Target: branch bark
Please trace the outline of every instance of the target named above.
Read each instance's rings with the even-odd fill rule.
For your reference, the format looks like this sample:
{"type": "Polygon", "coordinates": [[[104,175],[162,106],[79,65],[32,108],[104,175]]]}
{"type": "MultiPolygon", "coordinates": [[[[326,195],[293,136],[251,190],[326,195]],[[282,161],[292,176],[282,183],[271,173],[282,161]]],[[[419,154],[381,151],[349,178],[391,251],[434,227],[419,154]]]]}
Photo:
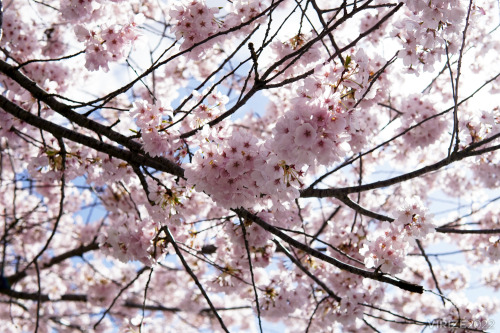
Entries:
{"type": "Polygon", "coordinates": [[[327,255],[296,240],[282,232],[275,227],[269,224],[257,216],[241,208],[239,209],[234,209],[235,212],[243,217],[252,221],[260,226],[267,231],[296,248],[317,258],[327,262],[342,270],[367,278],[368,278],[378,281],[387,283],[408,291],[423,294],[423,287],[409,282],[397,279],[376,271],[370,271],[347,264],[327,255]]]}

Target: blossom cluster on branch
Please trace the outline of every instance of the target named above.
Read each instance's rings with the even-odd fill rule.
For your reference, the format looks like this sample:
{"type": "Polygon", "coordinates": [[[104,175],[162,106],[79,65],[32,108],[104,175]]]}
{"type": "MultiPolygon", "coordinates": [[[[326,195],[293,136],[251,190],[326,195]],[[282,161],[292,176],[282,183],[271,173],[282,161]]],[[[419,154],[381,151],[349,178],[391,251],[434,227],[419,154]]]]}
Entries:
{"type": "Polygon", "coordinates": [[[498,9],[498,2],[483,0],[384,1],[380,0],[181,0],[169,1],[121,0],[1,0],[0,77],[0,331],[11,332],[236,332],[267,332],[272,321],[292,332],[412,332],[426,329],[437,332],[489,331],[500,308],[498,299],[500,268],[500,111],[497,98],[500,90],[498,9]],[[482,297],[469,297],[478,284],[484,291],[482,297]]]}

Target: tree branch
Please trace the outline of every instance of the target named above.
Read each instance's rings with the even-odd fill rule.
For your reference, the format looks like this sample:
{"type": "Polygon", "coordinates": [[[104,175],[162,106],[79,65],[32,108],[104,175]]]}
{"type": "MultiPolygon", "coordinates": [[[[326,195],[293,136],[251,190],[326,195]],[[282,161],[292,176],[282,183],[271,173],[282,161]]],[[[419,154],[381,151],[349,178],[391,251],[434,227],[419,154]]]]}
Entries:
{"type": "Polygon", "coordinates": [[[353,266],[340,261],[306,245],[297,241],[266,222],[257,216],[243,209],[239,208],[240,209],[234,209],[235,212],[243,217],[253,221],[264,229],[292,246],[297,248],[317,258],[327,262],[342,270],[367,278],[393,285],[405,290],[417,293],[423,293],[423,287],[406,281],[396,279],[376,271],[370,271],[353,266]]]}

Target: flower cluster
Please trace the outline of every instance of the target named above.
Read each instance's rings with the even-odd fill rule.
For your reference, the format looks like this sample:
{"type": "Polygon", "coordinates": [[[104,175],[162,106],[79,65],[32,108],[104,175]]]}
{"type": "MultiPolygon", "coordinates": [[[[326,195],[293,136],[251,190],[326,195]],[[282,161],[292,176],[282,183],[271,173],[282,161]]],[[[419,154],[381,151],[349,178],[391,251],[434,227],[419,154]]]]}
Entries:
{"type": "Polygon", "coordinates": [[[334,64],[317,67],[313,76],[306,78],[303,85],[298,90],[299,96],[294,101],[293,108],[278,120],[273,131],[274,138],[271,143],[272,148],[280,158],[300,168],[305,165],[312,165],[316,162],[323,165],[328,165],[341,159],[351,148],[349,144],[351,133],[355,133],[359,127],[353,107],[366,91],[369,78],[368,72],[363,64],[367,63],[364,51],[359,51],[354,58],[360,61],[355,63],[349,56],[344,67],[338,67],[334,64]],[[290,142],[294,143],[294,149],[289,148],[290,142]]]}
{"type": "Polygon", "coordinates": [[[105,72],[109,71],[108,63],[118,61],[125,57],[132,44],[138,39],[139,35],[136,29],[144,17],[138,15],[135,20],[125,26],[113,25],[105,29],[99,30],[89,30],[80,24],[75,27],[75,34],[79,42],[85,42],[86,68],[91,71],[96,71],[102,68],[105,72]]]}
{"type": "Polygon", "coordinates": [[[500,260],[500,237],[496,236],[491,236],[489,239],[489,246],[487,246],[486,250],[486,254],[492,262],[495,262],[500,260]]]}
{"type": "MultiPolygon", "coordinates": [[[[350,150],[348,142],[350,137],[346,130],[348,114],[339,104],[335,105],[335,109],[331,111],[317,103],[300,105],[288,112],[280,119],[273,130],[274,138],[272,142],[272,146],[280,158],[292,164],[296,165],[300,168],[305,165],[312,164],[316,159],[321,164],[329,164],[334,161],[338,160],[350,150]],[[295,149],[290,149],[288,145],[291,141],[295,144],[295,149]]],[[[334,104],[340,100],[338,98],[331,103],[334,104]]]]}
{"type": "Polygon", "coordinates": [[[407,18],[395,23],[392,35],[398,38],[403,46],[403,50],[399,53],[399,57],[402,58],[405,66],[414,66],[423,65],[424,70],[429,71],[434,70],[434,65],[446,51],[445,48],[448,47],[449,52],[455,52],[458,48],[460,44],[459,37],[461,22],[465,16],[465,12],[457,0],[450,1],[446,0],[431,1],[417,0],[408,0],[404,3],[412,11],[408,13],[407,18]]]}
{"type": "Polygon", "coordinates": [[[139,206],[140,219],[132,214],[119,214],[113,217],[113,226],[100,233],[98,241],[103,252],[116,258],[123,262],[127,262],[131,260],[138,260],[146,265],[150,265],[161,258],[164,253],[165,247],[163,243],[159,242],[155,242],[155,237],[160,227],[160,225],[152,220],[149,215],[145,206],[139,206]]]}
{"type": "Polygon", "coordinates": [[[254,29],[256,25],[265,21],[265,17],[253,19],[263,11],[265,7],[264,2],[260,0],[256,1],[234,0],[228,7],[224,19],[216,17],[221,8],[215,7],[208,7],[204,0],[198,1],[182,0],[177,2],[169,12],[173,25],[170,29],[178,40],[184,39],[181,46],[181,51],[191,48],[197,43],[204,42],[196,47],[187,56],[196,60],[213,48],[214,43],[230,38],[248,34],[254,29]],[[223,36],[204,41],[219,32],[234,28],[237,26],[242,26],[231,35],[224,34],[223,36]],[[251,23],[247,22],[254,19],[251,23]]]}
{"type": "MultiPolygon", "coordinates": [[[[255,203],[256,198],[268,197],[274,199],[280,197],[286,201],[298,197],[297,188],[301,186],[300,179],[307,168],[317,164],[328,165],[341,159],[351,149],[349,142],[360,126],[353,106],[363,98],[369,98],[366,93],[370,76],[367,68],[368,60],[363,51],[359,51],[352,59],[349,55],[343,67],[332,64],[316,67],[315,74],[305,80],[304,85],[298,88],[299,96],[294,99],[292,108],[276,121],[276,127],[272,130],[273,136],[263,143],[259,143],[256,137],[249,133],[239,129],[223,133],[207,128],[202,133],[199,142],[201,150],[196,153],[187,171],[186,175],[190,183],[197,186],[197,190],[210,194],[215,201],[227,208],[243,206],[248,207],[255,203]],[[290,143],[294,144],[294,149],[290,149],[290,143]]],[[[206,119],[210,119],[213,112],[219,111],[218,106],[213,109],[201,103],[195,110],[196,127],[202,125],[206,119]]],[[[211,96],[213,103],[220,103],[221,97],[211,96]]]]}
{"type": "Polygon", "coordinates": [[[436,117],[437,113],[432,102],[424,99],[418,95],[411,95],[408,99],[404,101],[400,107],[400,109],[403,113],[401,117],[401,127],[405,130],[431,117],[435,117],[434,119],[425,122],[407,133],[403,138],[406,144],[413,146],[419,146],[423,148],[432,144],[438,140],[448,127],[448,122],[441,117],[436,117]]]}
{"type": "Polygon", "coordinates": [[[352,291],[347,293],[342,299],[340,304],[331,300],[328,302],[324,302],[324,305],[320,307],[321,312],[323,315],[323,321],[333,323],[337,322],[341,323],[345,327],[356,328],[356,319],[362,318],[363,314],[363,308],[358,304],[363,302],[363,297],[359,295],[360,293],[356,291],[352,291]]]}
{"type": "Polygon", "coordinates": [[[434,226],[427,218],[426,213],[427,210],[418,198],[414,197],[414,198],[407,200],[403,206],[399,210],[397,217],[392,224],[403,238],[411,242],[416,239],[425,239],[427,235],[433,232],[434,226]]]}
{"type": "Polygon", "coordinates": [[[16,15],[15,11],[6,11],[3,15],[3,21],[2,25],[3,31],[3,35],[1,41],[1,45],[8,48],[11,56],[15,56],[17,60],[26,60],[30,58],[34,52],[39,49],[36,32],[31,29],[29,23],[23,21],[23,17],[19,15],[16,15]]]}
{"type": "Polygon", "coordinates": [[[483,270],[481,278],[485,285],[487,285],[492,288],[496,291],[500,290],[500,279],[498,279],[498,276],[500,276],[500,267],[499,265],[495,265],[486,268],[483,270]]]}
{"type": "Polygon", "coordinates": [[[197,151],[191,163],[187,165],[186,174],[189,183],[196,186],[197,191],[206,191],[217,203],[226,208],[246,207],[253,206],[259,198],[269,197],[277,201],[288,201],[298,197],[299,177],[301,173],[294,165],[288,165],[274,154],[264,145],[258,142],[256,137],[244,130],[234,130],[229,137],[222,139],[217,137],[215,130],[204,127],[206,139],[201,141],[201,149],[197,151]]]}
{"type": "Polygon", "coordinates": [[[162,107],[160,103],[153,105],[145,101],[135,102],[130,115],[135,118],[137,126],[141,129],[141,134],[143,142],[143,147],[146,152],[152,156],[158,156],[176,150],[179,144],[178,138],[179,134],[177,130],[167,127],[171,124],[172,114],[166,108],[162,107]]]}
{"type": "Polygon", "coordinates": [[[193,104],[196,103],[193,107],[193,111],[187,118],[187,122],[190,126],[185,130],[189,130],[197,128],[202,127],[208,122],[214,119],[219,116],[226,111],[225,105],[229,102],[229,98],[216,90],[211,92],[205,91],[201,94],[195,91],[193,94],[193,104]]]}
{"type": "MultiPolygon", "coordinates": [[[[218,8],[214,7],[209,8],[204,1],[187,1],[175,4],[169,13],[173,23],[172,30],[178,40],[183,39],[181,50],[185,50],[190,48],[195,44],[200,42],[217,33],[221,24],[221,22],[214,16],[219,12],[218,8]]],[[[214,40],[204,42],[202,47],[196,48],[196,52],[191,52],[190,55],[195,59],[202,55],[204,49],[208,49],[212,47],[214,40]]]]}
{"type": "Polygon", "coordinates": [[[482,110],[484,111],[466,113],[459,118],[461,129],[461,139],[466,141],[469,144],[475,143],[484,139],[493,133],[498,133],[500,130],[500,111],[498,109],[490,111],[482,110]]]}
{"type": "MultiPolygon", "coordinates": [[[[320,59],[321,55],[320,49],[318,44],[314,44],[298,59],[293,57],[283,62],[276,70],[278,72],[283,71],[285,77],[289,77],[303,72],[307,69],[311,69],[311,64],[315,64],[320,59]],[[294,66],[290,66],[293,60],[294,66]]],[[[307,41],[308,35],[300,34],[291,38],[284,42],[278,41],[275,42],[270,45],[272,51],[275,59],[280,60],[299,50],[307,41]]]]}
{"type": "Polygon", "coordinates": [[[478,183],[482,183],[486,187],[492,189],[496,189],[500,184],[500,154],[496,151],[475,158],[477,159],[473,162],[474,167],[473,172],[475,179],[478,183]]]}
{"type": "Polygon", "coordinates": [[[77,22],[91,18],[92,14],[98,5],[95,0],[60,0],[60,11],[63,18],[71,22],[77,22]]]}
{"type": "MultiPolygon", "coordinates": [[[[229,10],[229,14],[225,17],[224,24],[224,28],[229,28],[237,26],[241,24],[249,21],[253,18],[260,14],[264,9],[264,4],[262,0],[253,0],[249,1],[241,0],[233,1],[232,5],[229,10]]],[[[262,23],[262,19],[258,19],[254,24],[245,26],[243,30],[240,31],[240,33],[248,33],[254,28],[255,23],[262,23]]]]}
{"type": "Polygon", "coordinates": [[[64,42],[63,35],[63,29],[56,25],[55,25],[48,29],[45,33],[47,41],[45,45],[42,50],[42,54],[48,57],[55,58],[63,56],[69,46],[64,42]]]}
{"type": "Polygon", "coordinates": [[[478,297],[477,302],[467,302],[464,294],[462,292],[458,293],[451,293],[449,297],[451,305],[447,304],[445,309],[443,311],[441,318],[450,318],[449,322],[440,323],[439,321],[434,322],[437,328],[436,332],[448,332],[452,331],[459,332],[484,331],[489,331],[494,323],[491,319],[498,306],[498,300],[494,298],[484,297],[478,297]]]}
{"type": "Polygon", "coordinates": [[[418,198],[413,198],[406,201],[399,211],[397,217],[392,223],[385,226],[380,234],[374,234],[373,237],[369,237],[369,242],[364,244],[359,251],[361,255],[365,257],[364,262],[366,266],[376,268],[385,273],[394,274],[401,273],[405,266],[404,260],[410,246],[414,243],[416,239],[424,239],[429,233],[433,232],[433,224],[427,220],[426,210],[418,198]]]}
{"type": "Polygon", "coordinates": [[[31,78],[35,81],[42,87],[44,87],[47,91],[51,92],[56,90],[60,92],[65,91],[68,86],[68,82],[64,79],[70,74],[70,70],[66,67],[58,63],[34,63],[26,66],[25,69],[30,75],[31,78]]]}
{"type": "MultiPolygon", "coordinates": [[[[442,290],[461,290],[465,288],[469,285],[470,281],[470,273],[466,266],[460,265],[447,265],[442,267],[436,266],[433,268],[435,277],[439,281],[439,285],[442,290]]],[[[427,285],[435,287],[435,281],[431,274],[430,276],[427,277],[427,285]]]]}

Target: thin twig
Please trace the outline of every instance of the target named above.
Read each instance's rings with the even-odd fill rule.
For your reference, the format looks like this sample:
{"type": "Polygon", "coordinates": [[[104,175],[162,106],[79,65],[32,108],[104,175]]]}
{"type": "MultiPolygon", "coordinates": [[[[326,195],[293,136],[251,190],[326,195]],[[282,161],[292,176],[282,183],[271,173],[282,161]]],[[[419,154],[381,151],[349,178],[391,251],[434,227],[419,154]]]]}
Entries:
{"type": "Polygon", "coordinates": [[[263,332],[262,325],[261,315],[259,301],[258,297],[258,293],[256,287],[252,264],[250,251],[247,236],[246,228],[243,220],[240,217],[240,224],[242,229],[245,247],[246,249],[249,264],[250,276],[251,274],[252,285],[254,292],[255,296],[256,306],[258,318],[259,328],[261,333],[263,332]]]}
{"type": "MultiPolygon", "coordinates": [[[[427,255],[426,254],[424,249],[420,241],[420,240],[417,239],[416,242],[429,267],[433,280],[440,295],[443,295],[443,293],[439,286],[439,284],[436,277],[431,263],[427,255]]],[[[441,296],[441,299],[443,303],[444,306],[445,304],[445,300],[443,296],[441,296]]]]}
{"type": "Polygon", "coordinates": [[[37,261],[35,261],[34,264],[36,272],[37,279],[37,283],[38,291],[37,290],[38,295],[36,311],[36,321],[35,328],[34,332],[37,333],[39,328],[40,314],[41,302],[42,304],[41,297],[41,285],[40,272],[37,261]]]}
{"type": "Polygon", "coordinates": [[[143,267],[142,269],[138,271],[135,277],[126,285],[122,288],[121,289],[115,297],[110,305],[109,305],[100,318],[100,319],[93,325],[94,331],[97,327],[114,305],[123,292],[129,288],[145,271],[149,269],[148,267],[143,267]]]}
{"type": "Polygon", "coordinates": [[[222,319],[218,313],[215,307],[212,303],[209,297],[205,291],[203,287],[185,259],[180,250],[175,240],[168,227],[169,226],[165,226],[161,229],[165,232],[168,242],[173,246],[176,253],[185,269],[194,281],[197,286],[204,297],[215,316],[219,322],[223,330],[227,333],[229,332],[222,319]]]}

